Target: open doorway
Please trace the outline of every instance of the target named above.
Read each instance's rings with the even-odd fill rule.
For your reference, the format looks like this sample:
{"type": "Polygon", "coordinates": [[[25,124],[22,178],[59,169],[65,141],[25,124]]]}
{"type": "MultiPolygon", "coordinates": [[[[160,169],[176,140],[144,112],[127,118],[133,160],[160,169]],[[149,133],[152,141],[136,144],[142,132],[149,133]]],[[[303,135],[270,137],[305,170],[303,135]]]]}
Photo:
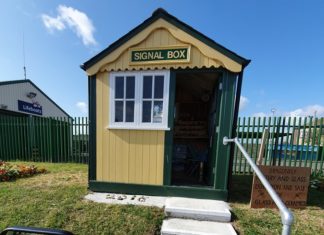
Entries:
{"type": "Polygon", "coordinates": [[[176,78],[175,108],[174,123],[172,169],[172,176],[171,180],[173,185],[200,186],[211,186],[213,183],[213,168],[215,161],[215,154],[211,154],[215,148],[213,139],[215,139],[218,113],[219,81],[220,77],[218,73],[207,72],[186,73],[177,73],[176,78]]]}

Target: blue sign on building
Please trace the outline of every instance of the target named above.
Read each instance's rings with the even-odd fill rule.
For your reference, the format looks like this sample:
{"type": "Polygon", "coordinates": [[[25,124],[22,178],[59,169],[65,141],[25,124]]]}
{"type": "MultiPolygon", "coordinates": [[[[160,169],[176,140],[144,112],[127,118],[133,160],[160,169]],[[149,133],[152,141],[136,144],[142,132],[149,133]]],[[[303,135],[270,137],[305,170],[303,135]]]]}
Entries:
{"type": "Polygon", "coordinates": [[[38,115],[42,115],[42,108],[41,106],[36,104],[30,103],[24,101],[18,100],[18,110],[29,113],[38,115]]]}

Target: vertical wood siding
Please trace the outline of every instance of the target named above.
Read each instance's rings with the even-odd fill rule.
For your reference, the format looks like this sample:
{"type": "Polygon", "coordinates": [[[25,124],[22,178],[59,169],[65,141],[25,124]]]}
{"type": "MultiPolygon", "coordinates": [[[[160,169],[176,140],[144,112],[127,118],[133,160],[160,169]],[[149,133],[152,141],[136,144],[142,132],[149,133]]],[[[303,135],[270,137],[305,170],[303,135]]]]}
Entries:
{"type": "Polygon", "coordinates": [[[97,181],[103,181],[125,183],[133,183],[157,185],[163,185],[164,149],[164,131],[134,130],[123,130],[107,129],[109,121],[109,89],[108,72],[98,73],[97,80],[97,165],[97,181]]]}

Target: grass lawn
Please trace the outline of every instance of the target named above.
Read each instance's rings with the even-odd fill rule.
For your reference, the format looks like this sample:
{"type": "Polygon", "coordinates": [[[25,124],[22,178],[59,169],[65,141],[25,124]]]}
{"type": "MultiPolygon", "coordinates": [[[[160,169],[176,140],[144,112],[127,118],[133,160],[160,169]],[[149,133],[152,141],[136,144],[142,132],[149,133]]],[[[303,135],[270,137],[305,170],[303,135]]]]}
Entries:
{"type": "MultiPolygon", "coordinates": [[[[35,163],[40,167],[45,167],[50,173],[17,180],[13,182],[0,182],[0,189],[0,231],[6,227],[15,225],[58,228],[69,230],[77,234],[154,234],[159,232],[164,216],[162,209],[152,207],[116,205],[110,205],[90,202],[83,199],[87,192],[87,166],[79,164],[65,164],[35,163]]],[[[234,176],[230,201],[233,211],[234,227],[241,234],[281,234],[281,222],[278,209],[249,209],[252,176],[234,176]]],[[[295,217],[295,223],[291,234],[323,234],[324,228],[324,193],[311,189],[307,208],[302,210],[293,210],[295,217]]],[[[29,165],[33,163],[25,163],[29,165]]]]}
{"type": "MultiPolygon", "coordinates": [[[[281,218],[277,209],[251,209],[249,205],[252,181],[252,176],[233,176],[233,181],[230,202],[230,204],[233,210],[234,224],[235,229],[241,233],[239,234],[268,234],[266,235],[275,234],[281,234],[282,225],[281,222],[281,218]]],[[[314,189],[310,189],[308,197],[308,206],[304,209],[293,209],[293,211],[295,218],[294,224],[292,230],[292,234],[307,234],[311,235],[316,234],[324,234],[324,193],[314,189]]]]}
{"type": "MultiPolygon", "coordinates": [[[[82,198],[87,194],[87,166],[79,164],[62,164],[36,163],[37,166],[46,168],[50,173],[17,180],[13,182],[0,182],[0,231],[6,227],[15,225],[57,228],[65,229],[73,232],[76,234],[153,234],[159,231],[164,217],[163,210],[153,207],[146,207],[102,204],[86,201],[82,198]]],[[[29,165],[33,163],[25,163],[29,165]]]]}

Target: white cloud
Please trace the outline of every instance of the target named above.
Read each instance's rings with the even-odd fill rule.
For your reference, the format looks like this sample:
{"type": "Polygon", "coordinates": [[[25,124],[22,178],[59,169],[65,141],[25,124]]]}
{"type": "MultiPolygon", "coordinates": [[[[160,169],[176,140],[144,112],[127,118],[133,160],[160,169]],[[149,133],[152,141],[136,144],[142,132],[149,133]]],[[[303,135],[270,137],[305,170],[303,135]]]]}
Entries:
{"type": "Polygon", "coordinates": [[[61,20],[62,19],[54,18],[53,18],[47,15],[42,15],[42,19],[44,24],[46,27],[47,28],[52,31],[52,29],[61,30],[65,29],[65,25],[64,24],[61,20]]]}
{"type": "MultiPolygon", "coordinates": [[[[290,111],[286,111],[276,110],[275,112],[275,116],[280,117],[278,116],[291,117],[300,117],[302,118],[312,116],[314,117],[316,114],[316,117],[324,117],[324,106],[316,104],[315,105],[311,105],[295,109],[295,110],[290,111]]],[[[273,113],[269,112],[258,112],[251,115],[254,117],[268,117],[273,116],[273,113]]]]}
{"type": "Polygon", "coordinates": [[[244,108],[248,105],[249,101],[250,100],[246,97],[242,96],[240,98],[239,110],[241,111],[245,109],[244,108]]]}
{"type": "Polygon", "coordinates": [[[46,28],[50,30],[62,30],[68,27],[74,31],[77,36],[81,38],[84,45],[96,45],[97,43],[93,35],[95,28],[92,23],[91,20],[85,13],[71,7],[68,7],[64,5],[59,5],[57,9],[58,14],[55,18],[45,14],[42,14],[42,20],[46,28]]]}
{"type": "Polygon", "coordinates": [[[88,112],[88,107],[86,103],[84,102],[80,102],[82,101],[76,103],[78,104],[76,104],[77,108],[84,114],[87,114],[88,112]]]}
{"type": "Polygon", "coordinates": [[[316,105],[311,105],[301,108],[299,108],[289,112],[285,112],[284,115],[284,116],[299,117],[315,116],[316,115],[318,117],[323,117],[324,115],[324,106],[319,105],[315,104],[316,105]]]}

